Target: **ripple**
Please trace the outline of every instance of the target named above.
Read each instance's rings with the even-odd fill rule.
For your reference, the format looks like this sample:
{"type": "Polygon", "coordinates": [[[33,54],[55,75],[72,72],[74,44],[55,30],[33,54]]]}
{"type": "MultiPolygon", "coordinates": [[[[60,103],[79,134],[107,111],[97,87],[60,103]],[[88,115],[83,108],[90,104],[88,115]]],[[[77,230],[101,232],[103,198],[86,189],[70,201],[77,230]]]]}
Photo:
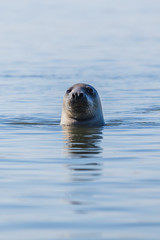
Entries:
{"type": "Polygon", "coordinates": [[[17,117],[11,117],[1,116],[0,118],[0,122],[1,124],[12,125],[24,125],[29,126],[33,125],[35,126],[44,125],[48,126],[46,125],[56,126],[60,124],[60,120],[56,118],[52,119],[51,116],[48,116],[48,119],[47,116],[44,118],[39,117],[35,117],[31,116],[32,117],[27,116],[17,117]]]}

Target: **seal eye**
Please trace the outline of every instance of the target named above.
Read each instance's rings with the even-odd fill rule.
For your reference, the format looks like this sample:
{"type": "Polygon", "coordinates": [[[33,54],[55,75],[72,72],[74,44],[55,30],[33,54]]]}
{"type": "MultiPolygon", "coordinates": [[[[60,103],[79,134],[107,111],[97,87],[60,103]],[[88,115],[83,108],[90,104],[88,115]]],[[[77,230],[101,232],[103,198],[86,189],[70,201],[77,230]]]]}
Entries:
{"type": "Polygon", "coordinates": [[[91,88],[87,88],[87,93],[90,93],[88,94],[93,95],[93,89],[91,88]]]}
{"type": "Polygon", "coordinates": [[[72,90],[72,88],[69,88],[66,92],[68,95],[72,90]]]}

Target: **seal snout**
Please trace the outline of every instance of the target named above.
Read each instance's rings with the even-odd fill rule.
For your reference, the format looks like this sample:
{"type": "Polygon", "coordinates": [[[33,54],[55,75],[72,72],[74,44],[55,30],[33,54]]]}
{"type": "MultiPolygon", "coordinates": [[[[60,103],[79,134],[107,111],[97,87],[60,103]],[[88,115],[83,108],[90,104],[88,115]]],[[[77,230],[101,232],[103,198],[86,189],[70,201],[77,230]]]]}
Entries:
{"type": "Polygon", "coordinates": [[[77,92],[73,92],[72,95],[72,99],[76,101],[83,99],[84,95],[82,91],[75,91],[77,92]]]}

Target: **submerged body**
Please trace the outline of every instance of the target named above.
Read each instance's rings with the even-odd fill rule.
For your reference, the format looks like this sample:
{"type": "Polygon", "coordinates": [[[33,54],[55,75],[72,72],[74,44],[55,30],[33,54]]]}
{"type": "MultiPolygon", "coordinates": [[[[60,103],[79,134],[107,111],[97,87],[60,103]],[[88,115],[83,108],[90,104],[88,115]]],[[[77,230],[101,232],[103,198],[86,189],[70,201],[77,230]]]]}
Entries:
{"type": "Polygon", "coordinates": [[[62,111],[61,121],[61,125],[66,125],[77,126],[75,125],[82,126],[102,126],[104,125],[104,121],[102,109],[100,99],[98,94],[95,88],[94,89],[91,85],[80,83],[74,85],[67,90],[65,95],[64,95],[62,111]]]}

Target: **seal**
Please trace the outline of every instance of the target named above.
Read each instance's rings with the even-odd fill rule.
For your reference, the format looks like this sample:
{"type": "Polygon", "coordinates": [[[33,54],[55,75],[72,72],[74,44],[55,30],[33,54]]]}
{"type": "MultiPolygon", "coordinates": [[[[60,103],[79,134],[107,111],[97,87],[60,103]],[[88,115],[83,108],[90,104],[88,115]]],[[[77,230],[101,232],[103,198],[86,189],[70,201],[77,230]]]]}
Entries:
{"type": "Polygon", "coordinates": [[[76,126],[102,126],[104,125],[104,121],[101,103],[98,93],[95,88],[90,85],[82,83],[78,83],[69,88],[66,92],[63,99],[63,103],[61,119],[60,125],[76,126]]]}

